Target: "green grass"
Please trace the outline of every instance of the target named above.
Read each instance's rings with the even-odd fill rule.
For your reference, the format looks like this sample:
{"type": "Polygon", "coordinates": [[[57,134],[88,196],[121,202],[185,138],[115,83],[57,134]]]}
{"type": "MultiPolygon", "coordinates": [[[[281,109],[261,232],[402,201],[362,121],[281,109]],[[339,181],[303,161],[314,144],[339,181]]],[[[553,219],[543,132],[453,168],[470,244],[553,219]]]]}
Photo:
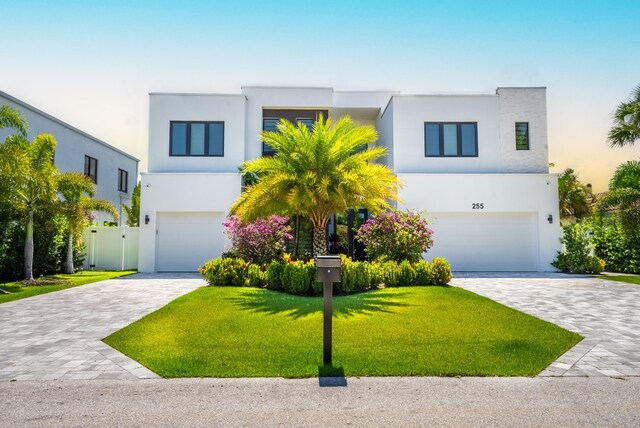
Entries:
{"type": "Polygon", "coordinates": [[[204,287],[177,299],[166,306],[104,339],[107,343],[164,377],[316,377],[319,372],[355,376],[399,376],[420,375],[453,376],[533,376],[581,340],[581,336],[459,288],[443,287],[388,288],[355,295],[334,298],[334,317],[333,368],[322,367],[322,299],[289,295],[260,289],[204,287]]]}
{"type": "Polygon", "coordinates": [[[613,281],[623,282],[627,283],[636,284],[640,284],[640,276],[628,276],[624,275],[626,276],[598,276],[598,278],[613,281]]]}
{"type": "Polygon", "coordinates": [[[43,277],[48,281],[60,280],[61,284],[53,285],[40,285],[28,286],[17,282],[5,283],[0,283],[0,288],[12,294],[0,294],[0,304],[12,301],[61,290],[77,286],[119,277],[136,273],[136,271],[84,271],[73,274],[60,274],[43,277]]]}

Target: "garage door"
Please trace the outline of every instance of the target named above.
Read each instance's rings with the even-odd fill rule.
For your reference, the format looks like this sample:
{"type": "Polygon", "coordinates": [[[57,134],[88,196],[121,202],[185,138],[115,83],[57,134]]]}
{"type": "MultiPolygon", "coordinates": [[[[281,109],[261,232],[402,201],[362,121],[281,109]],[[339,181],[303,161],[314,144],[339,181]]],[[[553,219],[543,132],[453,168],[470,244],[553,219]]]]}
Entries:
{"type": "Polygon", "coordinates": [[[441,213],[427,215],[430,219],[430,226],[434,231],[434,245],[427,254],[427,258],[444,257],[449,261],[454,271],[538,271],[538,262],[537,217],[535,213],[441,213]]]}
{"type": "Polygon", "coordinates": [[[225,239],[221,223],[224,219],[224,213],[220,212],[162,212],[158,214],[157,243],[157,271],[171,272],[184,271],[188,272],[195,271],[205,262],[213,258],[220,257],[224,249],[225,239]]]}

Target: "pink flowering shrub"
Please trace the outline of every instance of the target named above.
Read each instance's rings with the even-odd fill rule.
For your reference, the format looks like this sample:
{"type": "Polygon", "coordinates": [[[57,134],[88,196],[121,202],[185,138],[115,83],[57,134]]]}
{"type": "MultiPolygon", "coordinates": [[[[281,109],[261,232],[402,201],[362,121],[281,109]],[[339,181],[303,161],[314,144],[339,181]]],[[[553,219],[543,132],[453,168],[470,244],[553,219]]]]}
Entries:
{"type": "Polygon", "coordinates": [[[291,239],[290,228],[287,224],[289,218],[273,215],[271,217],[260,219],[253,222],[244,222],[237,216],[230,216],[226,221],[222,223],[226,228],[225,234],[230,238],[232,245],[231,251],[238,257],[250,262],[263,265],[281,256],[285,248],[285,239],[291,239]]]}
{"type": "Polygon", "coordinates": [[[359,230],[357,234],[358,240],[364,244],[366,253],[374,260],[384,258],[399,262],[406,260],[413,262],[420,260],[423,252],[427,251],[433,244],[432,238],[433,231],[427,227],[427,221],[414,211],[392,211],[382,213],[366,222],[359,230]]]}

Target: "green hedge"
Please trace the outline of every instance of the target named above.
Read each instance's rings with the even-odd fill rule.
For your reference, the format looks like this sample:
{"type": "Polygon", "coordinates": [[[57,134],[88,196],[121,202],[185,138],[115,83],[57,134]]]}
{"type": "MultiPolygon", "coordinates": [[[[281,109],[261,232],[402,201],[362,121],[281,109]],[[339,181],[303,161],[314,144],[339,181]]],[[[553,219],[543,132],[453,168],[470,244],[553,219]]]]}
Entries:
{"type": "MultiPolygon", "coordinates": [[[[302,295],[322,295],[322,284],[316,281],[316,269],[313,261],[306,262],[289,260],[273,261],[265,267],[250,263],[238,258],[212,259],[199,269],[210,286],[247,286],[281,290],[291,294],[302,295]]],[[[346,257],[342,257],[341,282],[334,285],[335,294],[351,294],[381,287],[447,285],[452,277],[449,263],[445,259],[435,258],[431,264],[423,260],[413,263],[406,261],[398,263],[394,261],[373,262],[373,263],[353,261],[346,257]]]]}

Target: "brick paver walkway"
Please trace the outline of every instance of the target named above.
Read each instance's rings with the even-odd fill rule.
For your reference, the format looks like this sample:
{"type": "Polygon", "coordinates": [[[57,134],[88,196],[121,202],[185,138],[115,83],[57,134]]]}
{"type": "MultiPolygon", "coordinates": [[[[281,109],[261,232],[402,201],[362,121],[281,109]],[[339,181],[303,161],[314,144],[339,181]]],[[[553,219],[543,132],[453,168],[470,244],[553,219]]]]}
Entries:
{"type": "Polygon", "coordinates": [[[156,374],[102,342],[103,338],[166,304],[172,300],[205,284],[198,274],[179,274],[153,275],[138,274],[87,285],[16,301],[0,304],[0,380],[109,379],[156,378],[156,374]]]}
{"type": "Polygon", "coordinates": [[[511,274],[507,273],[485,274],[454,274],[452,285],[464,288],[521,311],[551,322],[586,337],[543,371],[539,376],[608,376],[613,377],[640,376],[640,286],[636,285],[593,278],[558,274],[511,274]]]}

